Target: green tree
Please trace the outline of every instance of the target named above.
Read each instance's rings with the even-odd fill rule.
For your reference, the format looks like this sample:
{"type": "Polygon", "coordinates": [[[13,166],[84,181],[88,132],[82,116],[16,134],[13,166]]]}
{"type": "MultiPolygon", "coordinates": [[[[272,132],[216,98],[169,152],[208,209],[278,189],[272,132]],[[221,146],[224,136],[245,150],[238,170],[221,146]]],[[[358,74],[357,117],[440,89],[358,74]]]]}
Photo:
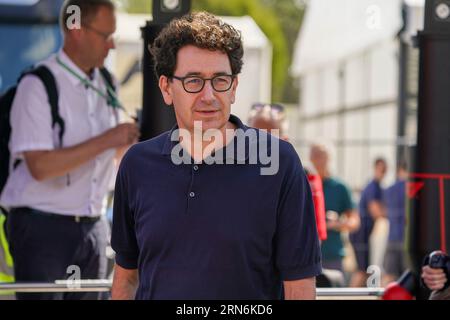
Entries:
{"type": "MultiPolygon", "coordinates": [[[[252,17],[272,43],[273,49],[272,80],[272,100],[276,101],[293,102],[297,101],[298,94],[293,81],[289,75],[288,71],[291,64],[295,41],[302,22],[303,14],[303,9],[295,5],[297,0],[192,0],[192,9],[196,11],[203,10],[219,15],[230,16],[239,16],[248,15],[252,17]]],[[[151,13],[152,4],[152,0],[116,0],[127,12],[134,13],[151,13]]]]}
{"type": "Polygon", "coordinates": [[[130,13],[146,13],[150,14],[152,11],[152,1],[150,0],[116,0],[116,3],[127,12],[130,13]]]}
{"type": "MultiPolygon", "coordinates": [[[[285,37],[287,41],[289,66],[292,64],[295,45],[303,20],[305,9],[304,1],[298,0],[262,0],[265,5],[272,8],[279,20],[285,37]]],[[[283,90],[283,102],[294,103],[298,103],[298,87],[295,81],[287,71],[286,74],[286,81],[283,90]]]]}

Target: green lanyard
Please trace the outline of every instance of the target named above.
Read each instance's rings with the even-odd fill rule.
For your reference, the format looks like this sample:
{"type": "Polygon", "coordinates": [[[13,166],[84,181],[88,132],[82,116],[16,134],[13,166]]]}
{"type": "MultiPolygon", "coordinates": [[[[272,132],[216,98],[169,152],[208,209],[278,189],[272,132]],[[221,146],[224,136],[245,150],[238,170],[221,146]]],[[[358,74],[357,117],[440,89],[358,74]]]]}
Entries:
{"type": "Polygon", "coordinates": [[[92,82],[81,76],[78,73],[61,61],[57,55],[56,59],[59,65],[61,66],[71,74],[81,81],[85,86],[90,88],[96,92],[100,96],[106,100],[108,104],[114,109],[120,109],[124,111],[124,112],[128,114],[126,110],[120,103],[113,89],[112,90],[105,80],[105,84],[107,89],[107,93],[102,92],[101,90],[93,85],[92,82]]]}

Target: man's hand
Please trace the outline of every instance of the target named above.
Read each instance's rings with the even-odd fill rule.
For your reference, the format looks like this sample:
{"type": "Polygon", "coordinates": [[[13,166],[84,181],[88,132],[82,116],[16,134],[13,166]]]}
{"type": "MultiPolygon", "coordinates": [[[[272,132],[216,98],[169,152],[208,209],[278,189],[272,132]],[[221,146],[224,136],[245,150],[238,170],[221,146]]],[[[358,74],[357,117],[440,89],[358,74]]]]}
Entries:
{"type": "Polygon", "coordinates": [[[374,221],[375,220],[384,217],[386,217],[386,210],[384,206],[381,202],[377,200],[372,200],[368,205],[369,212],[374,221]]]}
{"type": "Polygon", "coordinates": [[[342,225],[340,221],[338,220],[331,220],[333,221],[328,221],[326,222],[327,230],[331,230],[335,231],[340,232],[342,228],[342,225]]]}
{"type": "Polygon", "coordinates": [[[110,129],[104,133],[100,136],[104,143],[110,148],[118,148],[128,146],[132,144],[136,143],[140,135],[139,129],[136,123],[124,123],[120,124],[114,128],[110,129]]]}
{"type": "Polygon", "coordinates": [[[329,210],[329,211],[326,212],[326,222],[327,230],[332,230],[337,231],[339,232],[341,228],[341,224],[339,215],[337,212],[329,210]]]}
{"type": "Polygon", "coordinates": [[[442,269],[435,269],[428,266],[424,266],[422,269],[422,275],[423,280],[426,285],[430,290],[437,291],[443,289],[447,281],[446,275],[442,269]]]}
{"type": "Polygon", "coordinates": [[[360,226],[360,221],[359,214],[354,210],[345,211],[340,217],[337,212],[331,211],[327,211],[326,215],[327,219],[326,226],[327,224],[327,230],[331,230],[339,232],[345,231],[350,233],[356,231],[360,226]]]}

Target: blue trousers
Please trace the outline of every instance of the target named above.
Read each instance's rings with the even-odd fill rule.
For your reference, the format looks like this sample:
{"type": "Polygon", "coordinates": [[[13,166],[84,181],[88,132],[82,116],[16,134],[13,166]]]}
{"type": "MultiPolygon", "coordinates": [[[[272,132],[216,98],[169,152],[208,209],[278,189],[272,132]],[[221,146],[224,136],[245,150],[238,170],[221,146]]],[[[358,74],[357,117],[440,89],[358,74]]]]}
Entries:
{"type": "MultiPolygon", "coordinates": [[[[74,272],[80,272],[81,279],[104,279],[106,275],[107,264],[106,247],[109,235],[109,228],[106,219],[76,221],[76,220],[27,208],[17,208],[10,211],[7,223],[10,249],[14,262],[14,269],[16,282],[52,282],[69,278],[73,279],[74,272]]],[[[58,300],[65,299],[70,300],[87,299],[91,300],[104,298],[104,294],[96,292],[90,293],[82,293],[71,292],[67,293],[16,293],[16,299],[21,300],[58,300]]]]}

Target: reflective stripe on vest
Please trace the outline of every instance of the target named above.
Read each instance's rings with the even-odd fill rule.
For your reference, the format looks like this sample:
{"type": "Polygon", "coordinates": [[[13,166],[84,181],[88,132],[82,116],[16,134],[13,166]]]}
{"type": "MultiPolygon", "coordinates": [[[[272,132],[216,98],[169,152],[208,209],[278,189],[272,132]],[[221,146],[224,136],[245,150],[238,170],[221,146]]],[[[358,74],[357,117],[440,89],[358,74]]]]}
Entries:
{"type": "Polygon", "coordinates": [[[10,274],[4,273],[10,270],[12,274],[13,260],[11,255],[9,251],[9,247],[4,230],[4,226],[6,219],[4,215],[0,213],[0,250],[1,250],[0,254],[0,258],[5,260],[0,263],[0,268],[3,265],[7,270],[0,270],[0,282],[14,282],[14,277],[10,274]]]}

